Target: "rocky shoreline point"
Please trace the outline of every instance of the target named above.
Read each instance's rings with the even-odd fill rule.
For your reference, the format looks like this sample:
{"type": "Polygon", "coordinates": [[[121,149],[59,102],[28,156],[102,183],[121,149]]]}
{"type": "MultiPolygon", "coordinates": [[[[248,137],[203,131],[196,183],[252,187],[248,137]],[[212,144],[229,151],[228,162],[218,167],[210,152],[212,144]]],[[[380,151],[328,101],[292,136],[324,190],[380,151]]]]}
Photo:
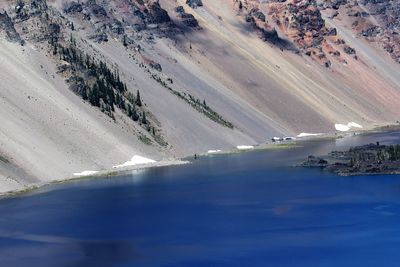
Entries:
{"type": "Polygon", "coordinates": [[[378,141],[377,143],[354,147],[346,151],[332,151],[326,156],[318,157],[311,155],[299,166],[306,167],[320,168],[337,174],[343,176],[365,175],[376,174],[400,174],[400,145],[380,145],[378,141]]]}

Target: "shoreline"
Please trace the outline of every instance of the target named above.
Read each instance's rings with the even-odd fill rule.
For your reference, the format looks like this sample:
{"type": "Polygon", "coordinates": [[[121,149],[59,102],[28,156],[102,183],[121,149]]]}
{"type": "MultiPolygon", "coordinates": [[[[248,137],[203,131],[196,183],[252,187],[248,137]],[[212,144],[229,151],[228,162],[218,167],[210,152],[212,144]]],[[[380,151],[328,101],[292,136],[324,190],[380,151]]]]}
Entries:
{"type": "Polygon", "coordinates": [[[191,163],[189,161],[181,159],[170,159],[168,160],[163,160],[152,163],[143,164],[139,164],[134,166],[130,166],[119,168],[115,168],[104,170],[98,171],[96,174],[77,176],[57,179],[52,181],[38,183],[32,184],[23,188],[16,190],[5,192],[0,193],[0,201],[8,198],[22,196],[33,192],[36,190],[42,189],[52,185],[64,184],[65,183],[83,180],[98,179],[109,177],[119,176],[131,171],[144,170],[155,168],[170,166],[177,166],[191,163]]]}
{"type": "MultiPolygon", "coordinates": [[[[150,169],[159,167],[174,166],[182,165],[191,163],[195,155],[190,155],[176,159],[168,159],[155,162],[119,168],[115,168],[99,171],[94,174],[63,178],[51,181],[38,183],[27,186],[20,189],[6,192],[0,192],[0,200],[6,199],[12,197],[25,195],[48,186],[66,183],[80,180],[99,179],[109,177],[118,176],[130,171],[150,169]]],[[[196,154],[197,157],[203,157],[218,156],[243,153],[254,151],[270,150],[277,149],[287,149],[301,145],[301,142],[305,141],[334,140],[356,135],[366,135],[376,133],[389,133],[400,129],[400,125],[396,124],[391,125],[384,125],[369,129],[354,131],[335,133],[323,134],[316,136],[310,136],[299,138],[295,140],[276,142],[269,142],[257,144],[248,149],[240,149],[237,147],[230,150],[220,150],[215,153],[206,153],[196,154]]]]}
{"type": "MultiPolygon", "coordinates": [[[[229,150],[221,150],[217,152],[213,153],[208,153],[206,152],[197,155],[203,157],[208,156],[225,155],[241,153],[274,149],[285,149],[300,146],[302,142],[307,141],[335,140],[348,137],[359,135],[367,135],[377,133],[388,133],[396,131],[400,131],[400,124],[392,124],[390,125],[385,125],[377,126],[373,128],[368,128],[345,132],[328,133],[316,135],[312,135],[298,138],[294,140],[274,142],[271,141],[254,145],[252,149],[240,149],[236,148],[229,150]]],[[[188,156],[182,159],[194,158],[192,156],[188,156]]]]}

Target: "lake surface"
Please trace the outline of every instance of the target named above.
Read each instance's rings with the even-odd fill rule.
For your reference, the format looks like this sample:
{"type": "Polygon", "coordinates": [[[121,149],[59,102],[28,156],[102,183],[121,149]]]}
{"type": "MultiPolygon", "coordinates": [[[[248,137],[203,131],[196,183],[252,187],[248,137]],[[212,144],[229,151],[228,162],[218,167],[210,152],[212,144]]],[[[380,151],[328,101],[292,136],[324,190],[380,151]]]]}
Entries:
{"type": "Polygon", "coordinates": [[[334,267],[400,266],[400,176],[374,176],[340,177],[315,169],[296,168],[291,166],[310,154],[324,154],[334,149],[344,149],[350,146],[372,142],[391,143],[400,142],[400,133],[386,133],[347,138],[334,141],[310,141],[299,147],[202,158],[190,165],[158,168],[135,172],[118,177],[74,182],[51,186],[25,196],[0,200],[0,266],[80,266],[84,267],[93,266],[258,266],[334,267]]]}

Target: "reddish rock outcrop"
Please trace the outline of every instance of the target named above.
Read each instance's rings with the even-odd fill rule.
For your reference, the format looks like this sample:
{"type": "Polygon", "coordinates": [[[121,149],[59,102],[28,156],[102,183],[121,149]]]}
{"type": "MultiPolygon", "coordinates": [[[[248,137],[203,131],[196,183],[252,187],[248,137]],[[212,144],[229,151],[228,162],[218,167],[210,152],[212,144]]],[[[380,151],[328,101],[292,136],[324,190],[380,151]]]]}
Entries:
{"type": "MultiPolygon", "coordinates": [[[[331,55],[340,62],[344,62],[339,51],[332,46],[344,46],[344,43],[338,44],[334,42],[337,40],[337,29],[327,27],[319,9],[317,2],[314,0],[292,0],[288,1],[282,0],[273,0],[261,2],[255,1],[234,0],[235,6],[239,14],[243,16],[246,22],[262,34],[260,35],[264,40],[279,46],[281,49],[289,47],[295,47],[306,55],[311,57],[327,67],[331,67],[331,63],[326,54],[331,55]],[[281,45],[285,42],[285,46],[281,45]]],[[[336,2],[333,6],[341,6],[336,2]]]]}

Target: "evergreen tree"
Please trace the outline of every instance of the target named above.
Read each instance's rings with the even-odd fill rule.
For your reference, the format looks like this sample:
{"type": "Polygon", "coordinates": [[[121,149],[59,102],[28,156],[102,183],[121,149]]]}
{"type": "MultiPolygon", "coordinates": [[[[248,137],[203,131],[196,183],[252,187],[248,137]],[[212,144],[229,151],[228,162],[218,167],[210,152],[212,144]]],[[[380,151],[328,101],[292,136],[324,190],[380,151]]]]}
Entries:
{"type": "Polygon", "coordinates": [[[87,90],[87,86],[85,86],[82,90],[81,95],[83,99],[83,100],[87,100],[88,99],[87,90]]]}
{"type": "Polygon", "coordinates": [[[139,119],[139,115],[137,113],[135,108],[133,108],[132,112],[132,116],[131,117],[133,121],[137,122],[139,119]]]}
{"type": "Polygon", "coordinates": [[[90,56],[87,54],[86,53],[86,57],[85,64],[87,69],[90,69],[91,64],[90,60],[90,56]]]}
{"type": "Polygon", "coordinates": [[[125,36],[124,34],[123,39],[123,44],[125,47],[128,46],[126,34],[125,36]]]}
{"type": "Polygon", "coordinates": [[[141,107],[142,105],[142,103],[139,90],[137,90],[137,94],[135,103],[136,103],[137,106],[141,107]]]}
{"type": "Polygon", "coordinates": [[[132,108],[132,107],[129,103],[127,106],[127,115],[132,118],[133,113],[132,108]]]}
{"type": "Polygon", "coordinates": [[[145,112],[142,113],[142,117],[141,121],[143,124],[147,124],[147,121],[145,112]]]}
{"type": "Polygon", "coordinates": [[[89,97],[89,102],[94,106],[100,107],[100,99],[99,88],[97,83],[95,83],[89,93],[88,99],[89,97]]]}
{"type": "Polygon", "coordinates": [[[58,51],[57,46],[56,42],[55,44],[54,42],[53,49],[53,55],[56,55],[58,51]]]}

